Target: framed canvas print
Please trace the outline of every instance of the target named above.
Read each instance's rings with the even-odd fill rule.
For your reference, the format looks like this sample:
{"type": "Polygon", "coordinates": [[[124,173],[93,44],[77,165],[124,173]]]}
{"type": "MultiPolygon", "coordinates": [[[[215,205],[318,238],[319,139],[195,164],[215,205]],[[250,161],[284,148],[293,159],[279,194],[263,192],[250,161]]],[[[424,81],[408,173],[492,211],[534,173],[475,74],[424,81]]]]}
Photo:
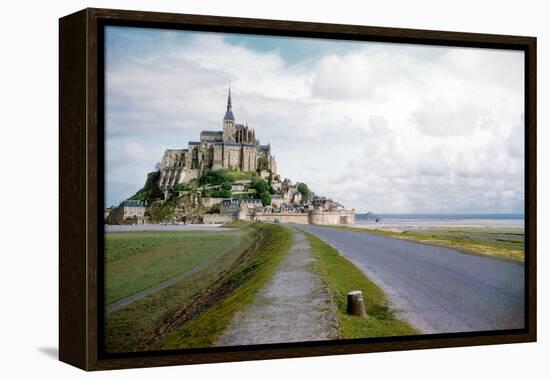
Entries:
{"type": "Polygon", "coordinates": [[[84,369],[91,370],[523,342],[536,341],[536,38],[525,37],[97,9],[87,9],[60,19],[60,360],[84,369]]]}

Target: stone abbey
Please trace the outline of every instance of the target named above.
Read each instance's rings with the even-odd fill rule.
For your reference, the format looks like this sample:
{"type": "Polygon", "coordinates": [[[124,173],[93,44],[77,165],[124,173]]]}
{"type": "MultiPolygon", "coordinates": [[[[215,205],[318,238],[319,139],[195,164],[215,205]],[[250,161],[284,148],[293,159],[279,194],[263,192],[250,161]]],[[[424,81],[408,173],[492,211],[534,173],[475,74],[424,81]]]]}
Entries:
{"type": "Polygon", "coordinates": [[[355,210],[346,210],[342,204],[327,197],[315,195],[303,182],[294,183],[288,178],[281,180],[270,144],[262,145],[255,135],[255,131],[246,124],[236,123],[232,108],[231,89],[229,89],[222,131],[201,131],[199,142],[189,142],[186,149],[165,149],[158,171],[149,173],[145,185],[136,194],[119,205],[105,210],[104,216],[106,224],[143,223],[185,223],[216,224],[229,223],[237,220],[297,224],[348,225],[355,222],[355,210]],[[208,170],[216,171],[223,169],[254,173],[250,175],[234,175],[230,172],[221,172],[204,175],[208,170]],[[189,184],[175,187],[177,184],[189,184]]]}
{"type": "Polygon", "coordinates": [[[219,131],[201,131],[200,136],[200,142],[188,142],[188,149],[167,149],[160,163],[160,169],[159,188],[164,191],[179,183],[188,183],[194,179],[198,179],[205,170],[236,169],[246,172],[256,172],[261,165],[263,170],[268,171],[275,176],[277,171],[275,158],[271,153],[271,144],[261,145],[255,135],[255,131],[246,124],[237,124],[232,110],[231,89],[229,88],[226,111],[223,120],[223,129],[219,131]]]}

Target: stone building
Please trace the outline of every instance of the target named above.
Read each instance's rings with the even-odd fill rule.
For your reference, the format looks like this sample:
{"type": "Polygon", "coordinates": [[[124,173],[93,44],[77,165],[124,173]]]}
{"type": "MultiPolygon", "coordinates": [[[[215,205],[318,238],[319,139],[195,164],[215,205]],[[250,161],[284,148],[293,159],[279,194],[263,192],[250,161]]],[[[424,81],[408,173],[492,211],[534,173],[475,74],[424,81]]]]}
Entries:
{"type": "Polygon", "coordinates": [[[271,205],[276,208],[279,208],[284,204],[285,200],[283,196],[281,195],[271,195],[271,205]]]}
{"type": "Polygon", "coordinates": [[[232,184],[231,185],[231,189],[232,193],[240,193],[245,192],[246,187],[244,184],[238,183],[234,183],[232,184]]]}
{"type": "Polygon", "coordinates": [[[332,200],[323,196],[316,196],[312,199],[312,203],[314,207],[318,209],[329,210],[331,206],[332,202],[332,200]]]}
{"type": "Polygon", "coordinates": [[[104,222],[107,223],[109,217],[111,212],[113,209],[113,207],[109,207],[104,209],[104,222]]]}
{"type": "Polygon", "coordinates": [[[246,124],[237,123],[232,110],[231,89],[229,89],[226,110],[223,119],[223,129],[219,131],[201,131],[200,136],[200,142],[189,142],[187,149],[166,149],[160,164],[159,188],[164,191],[168,190],[178,183],[188,183],[194,179],[198,179],[205,170],[234,169],[246,172],[254,172],[258,169],[260,160],[267,163],[267,169],[275,176],[277,168],[275,158],[271,153],[271,144],[261,145],[255,135],[255,131],[246,124]]]}
{"type": "Polygon", "coordinates": [[[262,200],[258,199],[224,199],[220,204],[220,215],[227,215],[238,216],[239,212],[243,211],[246,213],[254,211],[259,211],[263,210],[262,200]]]}
{"type": "Polygon", "coordinates": [[[223,215],[228,215],[235,216],[238,214],[240,207],[240,201],[236,199],[224,199],[220,204],[220,214],[223,215]]]}
{"type": "Polygon", "coordinates": [[[124,200],[119,206],[114,208],[110,211],[108,216],[106,220],[107,224],[143,224],[145,221],[145,208],[142,201],[138,200],[124,200]]]}
{"type": "Polygon", "coordinates": [[[285,201],[295,204],[299,204],[301,202],[302,198],[302,194],[298,191],[297,186],[288,186],[283,189],[283,196],[285,201]]]}

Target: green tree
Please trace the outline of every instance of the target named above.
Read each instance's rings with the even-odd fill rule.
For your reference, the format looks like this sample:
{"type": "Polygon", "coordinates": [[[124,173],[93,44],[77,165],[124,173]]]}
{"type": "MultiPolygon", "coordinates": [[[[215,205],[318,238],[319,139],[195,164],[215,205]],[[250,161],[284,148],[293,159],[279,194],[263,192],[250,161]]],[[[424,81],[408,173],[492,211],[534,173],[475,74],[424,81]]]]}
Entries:
{"type": "Polygon", "coordinates": [[[269,190],[269,186],[266,181],[258,177],[254,177],[252,180],[252,185],[251,187],[257,190],[258,193],[268,192],[269,190]]]}
{"type": "Polygon", "coordinates": [[[210,171],[212,170],[206,170],[201,176],[199,180],[199,184],[202,185],[210,184],[211,185],[219,185],[223,183],[228,181],[228,179],[224,171],[220,170],[210,171]]]}
{"type": "Polygon", "coordinates": [[[128,199],[135,200],[148,201],[158,199],[162,199],[164,196],[163,192],[160,189],[158,184],[160,175],[160,171],[155,171],[147,174],[147,179],[143,187],[131,197],[128,199]]]}
{"type": "Polygon", "coordinates": [[[215,198],[230,198],[232,195],[231,191],[220,189],[210,189],[212,190],[208,190],[204,193],[207,193],[207,196],[215,198]]]}
{"type": "Polygon", "coordinates": [[[266,155],[262,155],[258,160],[257,171],[259,171],[268,170],[269,164],[268,159],[266,155]]]}
{"type": "Polygon", "coordinates": [[[271,204],[271,197],[269,193],[267,192],[265,192],[261,194],[262,204],[265,206],[267,206],[271,204]]]}
{"type": "Polygon", "coordinates": [[[268,183],[264,180],[258,177],[254,177],[252,180],[252,188],[255,189],[264,206],[271,204],[270,187],[268,183]]]}
{"type": "Polygon", "coordinates": [[[172,191],[176,192],[183,191],[189,191],[191,188],[189,184],[179,183],[177,183],[172,189],[172,191]]]}
{"type": "Polygon", "coordinates": [[[301,194],[304,200],[308,198],[310,192],[308,186],[304,183],[299,183],[297,189],[301,194]]]}
{"type": "Polygon", "coordinates": [[[211,206],[206,213],[211,214],[219,214],[220,212],[220,204],[215,204],[211,206]]]}

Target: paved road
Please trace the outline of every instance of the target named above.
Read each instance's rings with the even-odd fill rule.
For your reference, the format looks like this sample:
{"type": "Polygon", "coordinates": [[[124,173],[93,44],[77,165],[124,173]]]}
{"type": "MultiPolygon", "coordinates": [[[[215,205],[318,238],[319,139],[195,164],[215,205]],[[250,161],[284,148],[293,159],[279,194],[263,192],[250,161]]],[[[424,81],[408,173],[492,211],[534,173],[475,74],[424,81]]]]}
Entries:
{"type": "Polygon", "coordinates": [[[215,345],[224,346],[311,341],[336,339],[338,335],[338,326],[330,292],[319,278],[310,268],[315,259],[308,241],[303,233],[293,229],[293,244],[286,256],[277,268],[273,276],[263,288],[256,294],[251,305],[236,314],[226,331],[221,336],[215,345]]]}
{"type": "Polygon", "coordinates": [[[456,250],[359,232],[309,225],[303,225],[298,227],[315,235],[331,245],[352,261],[384,290],[402,317],[414,325],[424,333],[443,333],[521,328],[524,326],[524,265],[480,256],[461,253],[456,250]]]}

